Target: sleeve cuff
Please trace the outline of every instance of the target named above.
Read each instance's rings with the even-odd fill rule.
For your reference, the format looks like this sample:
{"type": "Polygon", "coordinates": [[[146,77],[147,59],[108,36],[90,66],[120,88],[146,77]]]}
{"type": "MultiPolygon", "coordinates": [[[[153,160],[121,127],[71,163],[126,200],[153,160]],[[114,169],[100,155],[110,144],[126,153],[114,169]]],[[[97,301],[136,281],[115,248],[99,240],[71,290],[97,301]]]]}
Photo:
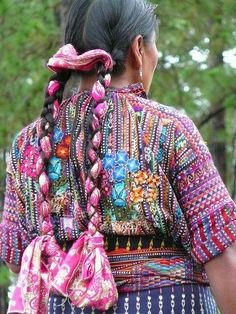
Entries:
{"type": "Polygon", "coordinates": [[[209,261],[218,255],[224,252],[224,250],[228,248],[236,239],[236,220],[233,220],[222,228],[219,232],[215,234],[205,242],[196,244],[193,248],[192,251],[192,255],[196,262],[199,263],[203,264],[209,261]]]}
{"type": "Polygon", "coordinates": [[[16,265],[20,265],[22,256],[24,251],[22,246],[21,235],[19,231],[11,228],[7,228],[7,226],[1,225],[0,226],[0,259],[7,263],[16,265]]]}
{"type": "Polygon", "coordinates": [[[0,244],[0,259],[7,263],[12,264],[19,266],[20,266],[21,262],[22,254],[23,256],[23,252],[22,250],[18,250],[10,247],[1,243],[0,244]]]}

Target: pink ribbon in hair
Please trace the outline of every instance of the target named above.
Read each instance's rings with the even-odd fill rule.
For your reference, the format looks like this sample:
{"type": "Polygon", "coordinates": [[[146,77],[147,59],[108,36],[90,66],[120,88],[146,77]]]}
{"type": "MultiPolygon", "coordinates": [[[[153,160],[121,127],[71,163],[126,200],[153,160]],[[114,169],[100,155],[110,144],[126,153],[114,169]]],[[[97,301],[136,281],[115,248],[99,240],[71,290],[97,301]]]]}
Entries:
{"type": "Polygon", "coordinates": [[[48,68],[55,72],[59,72],[66,69],[71,70],[84,71],[88,71],[92,69],[97,62],[102,62],[104,65],[106,70],[113,68],[113,61],[111,55],[105,51],[100,49],[91,50],[79,55],[71,43],[63,46],[59,49],[57,53],[50,58],[47,64],[48,68]]]}

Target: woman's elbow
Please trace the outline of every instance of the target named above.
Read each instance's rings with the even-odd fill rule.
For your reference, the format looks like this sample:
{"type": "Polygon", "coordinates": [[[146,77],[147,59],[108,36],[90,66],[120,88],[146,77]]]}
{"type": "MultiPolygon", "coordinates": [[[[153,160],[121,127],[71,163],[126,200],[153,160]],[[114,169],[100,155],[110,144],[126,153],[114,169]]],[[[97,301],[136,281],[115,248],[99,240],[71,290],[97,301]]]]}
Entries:
{"type": "Polygon", "coordinates": [[[18,274],[20,272],[20,268],[22,267],[12,264],[6,263],[7,267],[14,273],[18,274]]]}

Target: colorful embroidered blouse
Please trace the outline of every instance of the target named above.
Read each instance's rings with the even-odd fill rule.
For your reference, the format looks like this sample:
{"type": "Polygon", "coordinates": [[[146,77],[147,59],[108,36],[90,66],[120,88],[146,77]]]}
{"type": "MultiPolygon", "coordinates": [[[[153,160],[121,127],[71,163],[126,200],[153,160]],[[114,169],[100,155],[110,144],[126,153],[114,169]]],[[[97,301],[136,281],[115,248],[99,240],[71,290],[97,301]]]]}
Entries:
{"type": "MultiPolygon", "coordinates": [[[[99,181],[102,197],[100,203],[101,220],[99,229],[107,236],[129,236],[133,239],[137,236],[159,239],[164,253],[167,248],[174,249],[172,256],[162,257],[161,262],[155,261],[148,267],[161,272],[164,268],[165,276],[170,277],[178,273],[178,267],[191,278],[198,272],[204,278],[203,267],[197,263],[205,263],[222,252],[236,239],[236,215],[235,204],[231,199],[214,165],[209,151],[192,121],[185,115],[174,109],[146,99],[144,91],[139,84],[122,89],[109,91],[109,108],[104,119],[103,128],[103,140],[100,152],[103,162],[103,171],[99,181]],[[175,247],[182,248],[183,261],[175,255],[175,247]]],[[[86,196],[84,186],[88,165],[85,155],[88,138],[88,121],[91,104],[91,97],[87,91],[82,91],[63,102],[53,135],[54,153],[48,164],[48,171],[51,182],[51,201],[53,205],[52,219],[57,240],[61,243],[72,241],[86,228],[88,217],[86,213],[86,196]]],[[[6,262],[19,265],[24,250],[31,240],[40,233],[41,224],[38,207],[40,200],[35,164],[39,152],[37,135],[34,131],[39,119],[19,132],[13,143],[10,160],[7,170],[7,181],[3,219],[0,228],[0,257],[6,262]]],[[[115,262],[118,255],[111,257],[111,263],[115,262]]]]}

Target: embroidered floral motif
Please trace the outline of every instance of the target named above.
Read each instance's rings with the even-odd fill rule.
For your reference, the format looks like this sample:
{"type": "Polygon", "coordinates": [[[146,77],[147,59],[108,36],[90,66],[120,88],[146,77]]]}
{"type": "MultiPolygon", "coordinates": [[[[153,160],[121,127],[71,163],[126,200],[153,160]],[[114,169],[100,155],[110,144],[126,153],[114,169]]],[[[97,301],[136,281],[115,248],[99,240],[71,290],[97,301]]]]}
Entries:
{"type": "Polygon", "coordinates": [[[56,157],[66,160],[69,156],[69,149],[71,141],[71,135],[65,135],[65,132],[62,132],[60,128],[56,127],[54,131],[53,138],[53,142],[57,144],[56,151],[56,157]]]}
{"type": "Polygon", "coordinates": [[[127,193],[125,189],[125,183],[123,182],[119,183],[117,183],[113,186],[112,191],[112,198],[114,202],[114,204],[118,207],[124,207],[126,204],[126,197],[127,193]]]}
{"type": "Polygon", "coordinates": [[[53,140],[53,142],[56,143],[58,143],[62,140],[63,136],[64,133],[57,127],[54,129],[53,140]]]}
{"type": "Polygon", "coordinates": [[[20,167],[20,171],[30,177],[33,178],[37,177],[36,168],[36,163],[38,159],[39,153],[37,148],[31,145],[27,146],[23,155],[23,159],[21,164],[20,167]]]}
{"type": "Polygon", "coordinates": [[[116,164],[122,165],[126,165],[127,162],[129,158],[127,152],[123,151],[120,151],[116,153],[115,160],[116,164]]]}
{"type": "Polygon", "coordinates": [[[48,170],[48,175],[50,179],[50,180],[55,181],[59,179],[61,175],[61,171],[62,167],[61,165],[61,161],[60,159],[56,157],[52,157],[49,161],[48,170]]]}
{"type": "Polygon", "coordinates": [[[110,154],[106,154],[104,158],[103,159],[103,166],[105,170],[109,170],[112,169],[115,163],[113,156],[110,154]]]}
{"type": "Polygon", "coordinates": [[[20,167],[21,174],[22,173],[24,173],[30,177],[33,178],[37,176],[36,173],[35,165],[31,163],[32,162],[28,159],[27,159],[23,161],[20,167]]]}
{"type": "Polygon", "coordinates": [[[71,135],[66,135],[63,139],[63,144],[69,146],[70,146],[71,140],[71,135]]]}
{"type": "MultiPolygon", "coordinates": [[[[110,177],[107,173],[105,180],[112,182],[112,180],[115,184],[112,190],[112,199],[115,205],[119,207],[125,206],[127,202],[135,200],[135,203],[139,202],[142,197],[140,195],[141,191],[137,196],[137,191],[133,191],[133,194],[129,193],[125,190],[127,181],[129,182],[128,172],[132,173],[136,175],[138,171],[138,174],[136,180],[136,184],[143,184],[143,180],[147,178],[147,174],[143,173],[144,172],[139,171],[140,167],[140,161],[134,158],[129,159],[128,153],[125,151],[119,151],[114,155],[107,153],[103,159],[103,166],[104,170],[110,170],[110,177]],[[122,200],[119,198],[122,194],[122,200]],[[121,182],[121,185],[117,184],[121,182]],[[126,201],[124,200],[126,196],[126,201]]],[[[106,186],[103,186],[103,194],[107,195],[110,191],[107,184],[106,186]]]]}
{"type": "Polygon", "coordinates": [[[140,168],[140,162],[136,159],[130,159],[127,164],[128,168],[128,170],[132,173],[133,173],[137,172],[140,168]]]}
{"type": "Polygon", "coordinates": [[[147,173],[140,170],[133,176],[135,177],[134,181],[136,185],[144,185],[142,184],[146,183],[146,181],[148,177],[147,173]]]}
{"type": "Polygon", "coordinates": [[[160,177],[157,175],[152,175],[148,177],[147,182],[148,186],[154,188],[160,185],[161,181],[160,182],[160,177]]]}
{"type": "Polygon", "coordinates": [[[66,159],[69,157],[69,147],[66,145],[58,145],[56,149],[56,155],[57,157],[65,160],[66,159]]]}
{"type": "Polygon", "coordinates": [[[160,177],[157,175],[152,175],[154,174],[149,175],[147,172],[139,170],[135,175],[134,173],[134,177],[133,182],[131,179],[131,187],[130,198],[131,202],[136,203],[134,204],[142,202],[144,200],[149,203],[154,203],[157,197],[157,187],[160,183],[160,177]]]}
{"type": "Polygon", "coordinates": [[[118,166],[114,168],[113,175],[113,180],[116,182],[120,182],[125,180],[126,176],[126,171],[124,167],[122,166],[118,166]]]}
{"type": "Polygon", "coordinates": [[[139,187],[135,187],[137,188],[133,187],[131,190],[130,195],[130,200],[134,203],[139,203],[143,201],[143,193],[144,195],[143,190],[141,186],[139,187]]]}
{"type": "Polygon", "coordinates": [[[36,154],[37,155],[38,155],[38,151],[34,146],[30,146],[31,145],[27,146],[27,147],[23,155],[24,157],[29,159],[33,157],[34,159],[36,154]]]}
{"type": "Polygon", "coordinates": [[[140,169],[140,161],[134,158],[128,159],[128,153],[124,151],[119,151],[114,155],[107,153],[103,159],[103,165],[104,171],[102,176],[101,187],[103,195],[110,196],[111,188],[111,183],[114,182],[115,183],[112,189],[112,199],[115,206],[122,207],[131,202],[131,203],[135,204],[140,203],[144,200],[149,203],[153,203],[157,197],[157,193],[156,188],[160,183],[160,179],[158,175],[154,175],[141,170],[140,169]],[[131,176],[128,175],[128,172],[131,173],[131,176]]]}

